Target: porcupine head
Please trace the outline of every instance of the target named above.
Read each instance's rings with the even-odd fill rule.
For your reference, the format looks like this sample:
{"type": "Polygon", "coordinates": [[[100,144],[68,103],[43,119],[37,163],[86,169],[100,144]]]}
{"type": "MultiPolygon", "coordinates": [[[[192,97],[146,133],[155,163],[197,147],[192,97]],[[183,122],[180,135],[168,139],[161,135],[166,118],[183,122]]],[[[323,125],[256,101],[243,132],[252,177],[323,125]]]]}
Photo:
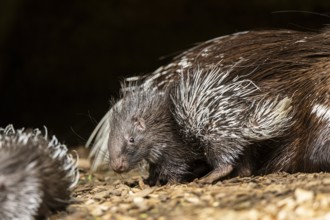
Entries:
{"type": "Polygon", "coordinates": [[[110,129],[108,147],[109,152],[110,166],[115,172],[120,173],[127,172],[134,168],[143,160],[153,163],[157,163],[162,154],[161,149],[163,144],[160,140],[166,140],[161,136],[167,134],[167,130],[171,132],[169,123],[170,119],[169,112],[165,104],[168,100],[165,95],[155,91],[147,91],[140,89],[133,91],[128,89],[129,91],[124,92],[122,99],[113,106],[113,112],[110,118],[110,129]]]}

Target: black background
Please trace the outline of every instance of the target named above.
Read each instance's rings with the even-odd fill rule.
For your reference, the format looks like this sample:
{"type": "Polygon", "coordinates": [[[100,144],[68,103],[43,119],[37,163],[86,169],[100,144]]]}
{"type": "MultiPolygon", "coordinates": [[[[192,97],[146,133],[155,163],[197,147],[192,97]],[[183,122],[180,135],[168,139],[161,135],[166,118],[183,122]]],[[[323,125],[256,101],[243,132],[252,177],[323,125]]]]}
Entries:
{"type": "Polygon", "coordinates": [[[109,98],[118,96],[119,82],[124,77],[151,72],[161,65],[169,61],[172,56],[200,42],[222,35],[247,30],[288,28],[306,31],[319,29],[330,23],[330,1],[300,0],[291,1],[265,0],[240,1],[236,0],[227,1],[215,0],[149,0],[104,0],[90,1],[78,0],[74,1],[44,0],[1,0],[0,7],[0,127],[12,123],[17,127],[41,127],[45,125],[63,141],[70,146],[84,144],[90,133],[109,107],[109,98]]]}

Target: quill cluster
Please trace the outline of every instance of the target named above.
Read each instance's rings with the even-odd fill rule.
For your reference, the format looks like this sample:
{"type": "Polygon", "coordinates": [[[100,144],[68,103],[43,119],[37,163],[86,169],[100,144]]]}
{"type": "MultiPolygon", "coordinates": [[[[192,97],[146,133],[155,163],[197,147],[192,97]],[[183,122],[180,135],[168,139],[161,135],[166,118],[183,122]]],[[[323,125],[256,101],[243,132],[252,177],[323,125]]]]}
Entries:
{"type": "Polygon", "coordinates": [[[29,130],[21,129],[15,130],[11,124],[4,128],[0,128],[0,195],[0,213],[1,219],[28,219],[43,218],[49,215],[52,211],[64,209],[70,201],[70,197],[71,191],[76,184],[79,176],[76,161],[68,151],[66,146],[58,142],[55,136],[48,138],[46,129],[45,135],[39,129],[29,130]]]}

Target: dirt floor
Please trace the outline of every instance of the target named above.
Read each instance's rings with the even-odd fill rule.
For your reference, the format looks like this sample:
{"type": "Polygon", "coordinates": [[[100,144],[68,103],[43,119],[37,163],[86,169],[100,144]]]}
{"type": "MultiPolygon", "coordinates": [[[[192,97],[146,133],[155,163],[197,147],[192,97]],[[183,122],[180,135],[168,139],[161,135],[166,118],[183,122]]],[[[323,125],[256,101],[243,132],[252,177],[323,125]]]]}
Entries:
{"type": "Polygon", "coordinates": [[[89,165],[87,160],[80,160],[81,174],[79,183],[73,194],[75,202],[68,207],[67,211],[55,214],[50,219],[63,219],[67,220],[86,219],[117,219],[121,220],[140,219],[181,219],[201,219],[205,220],[220,219],[262,219],[266,220],[275,219],[330,219],[330,173],[296,174],[278,173],[265,176],[257,176],[246,178],[235,178],[223,181],[213,185],[200,185],[196,183],[168,185],[156,187],[151,187],[144,185],[140,174],[136,172],[123,175],[119,175],[109,171],[98,172],[92,175],[87,172],[89,165]]]}

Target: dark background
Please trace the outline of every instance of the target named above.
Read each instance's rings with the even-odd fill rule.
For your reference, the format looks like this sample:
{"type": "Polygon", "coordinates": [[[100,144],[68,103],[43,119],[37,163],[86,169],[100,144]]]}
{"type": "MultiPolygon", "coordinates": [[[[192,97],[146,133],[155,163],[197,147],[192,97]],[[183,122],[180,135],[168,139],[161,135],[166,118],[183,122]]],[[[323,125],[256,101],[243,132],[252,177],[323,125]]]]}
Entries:
{"type": "Polygon", "coordinates": [[[330,1],[302,0],[287,1],[272,0],[232,1],[210,0],[160,0],[156,1],[138,0],[101,0],[93,1],[75,0],[71,1],[49,0],[0,0],[0,127],[12,122],[17,127],[41,127],[45,125],[63,141],[70,146],[84,144],[96,124],[108,110],[110,97],[118,95],[119,80],[127,76],[151,72],[161,65],[169,61],[172,56],[198,42],[204,41],[225,34],[252,29],[286,28],[306,31],[319,29],[330,23],[330,1]]]}

